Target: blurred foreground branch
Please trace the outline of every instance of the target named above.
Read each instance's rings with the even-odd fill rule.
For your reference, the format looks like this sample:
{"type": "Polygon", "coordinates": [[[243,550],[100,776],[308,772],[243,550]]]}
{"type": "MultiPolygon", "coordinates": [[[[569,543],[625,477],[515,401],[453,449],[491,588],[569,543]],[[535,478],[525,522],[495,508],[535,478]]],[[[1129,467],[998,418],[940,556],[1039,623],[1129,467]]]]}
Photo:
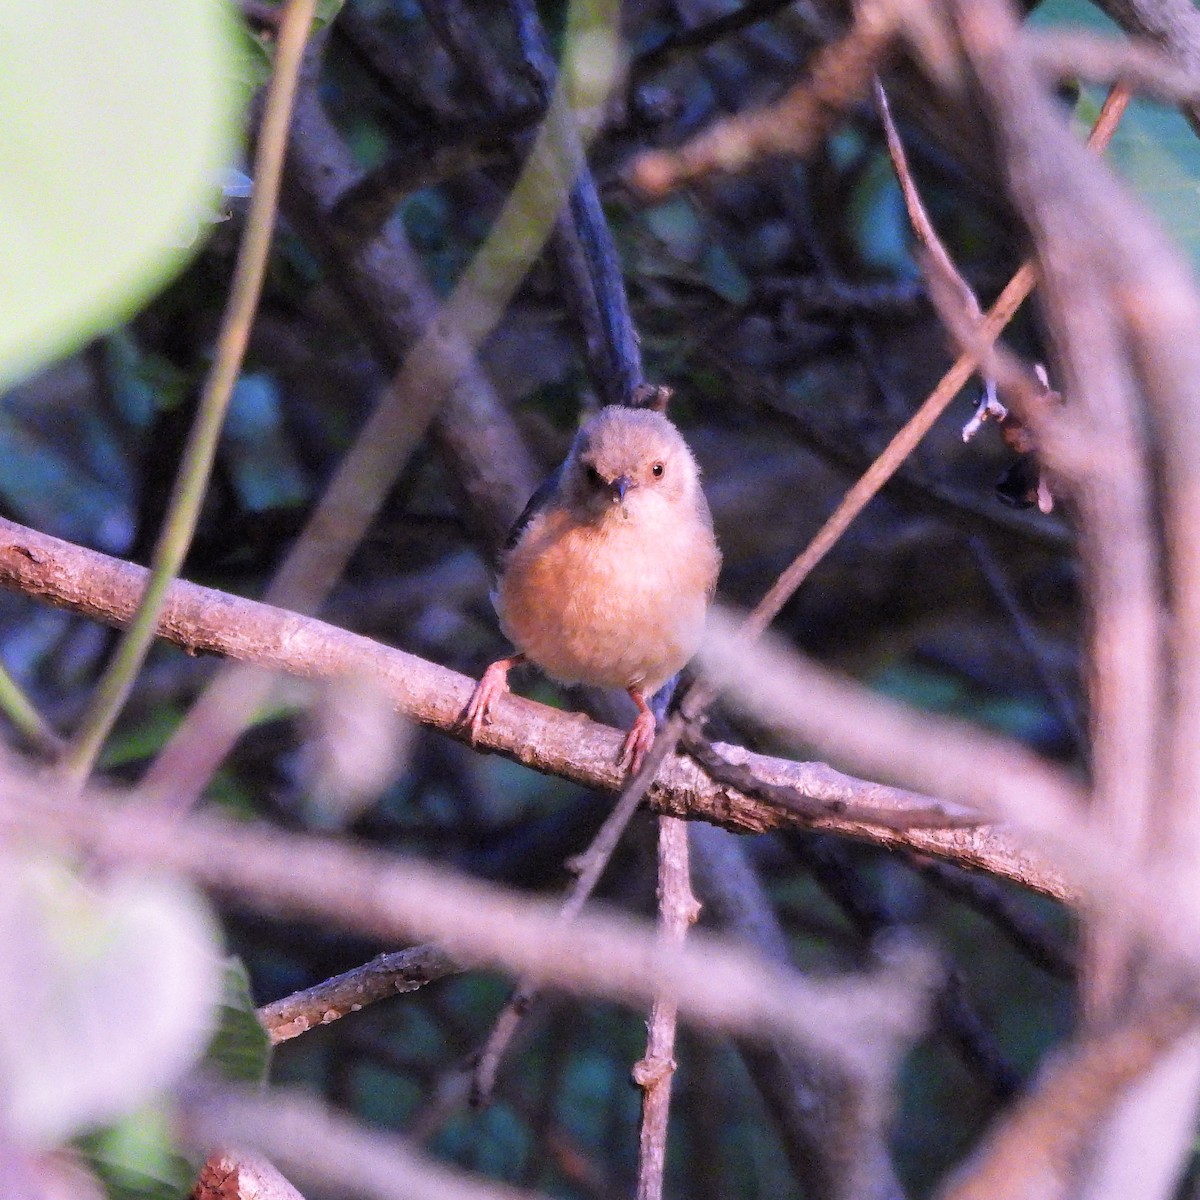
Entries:
{"type": "Polygon", "coordinates": [[[474,967],[490,966],[536,978],[545,984],[627,1003],[646,1004],[662,995],[676,999],[681,1016],[704,1028],[733,1030],[756,1037],[777,1034],[810,1052],[854,1059],[889,1052],[893,1041],[905,1042],[917,1033],[931,974],[929,956],[912,945],[899,949],[868,974],[813,981],[714,936],[698,933],[683,947],[667,945],[644,923],[624,916],[583,913],[569,924],[562,921],[556,906],[419,861],[206,815],[180,821],[145,803],[118,803],[97,794],[82,800],[47,801],[44,782],[11,764],[0,801],[0,831],[8,838],[82,854],[101,864],[132,866],[174,873],[258,911],[313,922],[394,944],[415,938],[435,939],[455,958],[474,967]]]}

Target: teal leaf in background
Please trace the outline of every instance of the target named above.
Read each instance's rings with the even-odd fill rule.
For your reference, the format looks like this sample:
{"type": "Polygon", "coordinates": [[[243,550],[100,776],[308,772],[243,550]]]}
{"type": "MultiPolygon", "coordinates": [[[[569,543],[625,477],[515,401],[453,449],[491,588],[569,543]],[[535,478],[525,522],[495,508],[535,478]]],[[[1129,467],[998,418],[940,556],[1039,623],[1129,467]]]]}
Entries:
{"type": "MultiPolygon", "coordinates": [[[[1194,270],[1200,270],[1200,139],[1176,109],[1146,100],[1134,99],[1123,116],[1106,156],[1190,259],[1194,270]]],[[[1033,27],[1045,29],[1080,26],[1100,35],[1125,38],[1118,26],[1085,0],[1046,0],[1029,19],[1033,27]]],[[[1102,87],[1084,87],[1074,114],[1082,135],[1094,123],[1106,90],[1102,87]]]]}
{"type": "Polygon", "coordinates": [[[318,29],[332,22],[344,5],[345,0],[318,0],[314,20],[314,28],[318,29]]]}
{"type": "Polygon", "coordinates": [[[705,280],[715,293],[729,304],[743,306],[749,302],[752,288],[748,278],[722,243],[714,241],[707,248],[702,259],[702,267],[705,280]]]}
{"type": "MultiPolygon", "coordinates": [[[[1108,154],[1115,168],[1156,216],[1171,237],[1187,255],[1195,271],[1200,269],[1200,140],[1178,111],[1149,101],[1133,100],[1114,135],[1108,154]]],[[[1076,110],[1090,125],[1098,111],[1104,94],[1098,89],[1086,88],[1076,110]]]]}
{"type": "Polygon", "coordinates": [[[146,4],[136,0],[109,0],[99,5],[47,0],[34,4],[0,0],[0,279],[0,384],[12,382],[135,312],[190,257],[179,244],[214,198],[216,173],[235,159],[234,138],[241,90],[235,84],[235,23],[231,7],[220,0],[173,0],[168,4],[146,4]]]}
{"type": "Polygon", "coordinates": [[[860,252],[867,266],[902,278],[916,278],[919,273],[910,248],[911,234],[902,194],[891,164],[886,155],[881,153],[873,158],[868,169],[862,173],[851,199],[850,211],[860,252]]]}
{"type": "Polygon", "coordinates": [[[645,217],[646,225],[670,251],[674,257],[684,262],[694,263],[701,255],[705,242],[704,232],[693,207],[685,196],[675,196],[646,210],[645,217]]]}
{"type": "Polygon", "coordinates": [[[284,429],[281,403],[277,385],[269,375],[253,373],[243,375],[235,386],[222,440],[228,466],[243,505],[251,512],[261,512],[298,505],[307,498],[307,487],[300,467],[291,451],[284,429]]]}

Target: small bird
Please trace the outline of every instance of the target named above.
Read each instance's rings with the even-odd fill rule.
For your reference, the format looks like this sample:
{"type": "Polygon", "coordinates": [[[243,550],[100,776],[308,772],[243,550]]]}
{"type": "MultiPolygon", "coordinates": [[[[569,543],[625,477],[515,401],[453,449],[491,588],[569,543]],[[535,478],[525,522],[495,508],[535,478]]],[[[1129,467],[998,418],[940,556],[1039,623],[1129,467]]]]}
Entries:
{"type": "Polygon", "coordinates": [[[699,647],[721,560],[696,462],[678,429],[657,410],[611,406],[603,408],[579,430],[566,460],[536,492],[513,527],[505,547],[493,599],[503,630],[518,652],[487,667],[463,714],[476,740],[496,698],[508,691],[508,670],[528,660],[561,683],[625,689],[639,710],[621,750],[620,765],[636,774],[655,737],[655,719],[647,701],[692,658],[699,647]]]}

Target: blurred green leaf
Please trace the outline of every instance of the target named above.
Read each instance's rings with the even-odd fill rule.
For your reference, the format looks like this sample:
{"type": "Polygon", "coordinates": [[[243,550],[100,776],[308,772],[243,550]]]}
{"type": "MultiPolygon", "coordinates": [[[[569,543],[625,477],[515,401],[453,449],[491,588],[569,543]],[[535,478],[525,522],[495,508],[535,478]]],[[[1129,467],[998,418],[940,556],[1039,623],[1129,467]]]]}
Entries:
{"type": "MultiPolygon", "coordinates": [[[[1189,257],[1194,269],[1200,269],[1200,140],[1177,109],[1135,97],[1122,118],[1106,156],[1123,178],[1129,183],[1189,257]]],[[[1050,28],[1075,25],[1116,38],[1125,38],[1118,26],[1086,0],[1046,0],[1029,19],[1035,27],[1050,28]]],[[[1098,114],[1106,91],[1100,87],[1083,88],[1074,113],[1082,135],[1090,128],[1098,114]]]]}
{"type": "Polygon", "coordinates": [[[182,0],[150,6],[135,0],[80,5],[51,0],[36,4],[9,3],[3,5],[3,37],[0,44],[0,256],[0,383],[10,382],[132,313],[183,264],[182,244],[213,197],[215,173],[232,159],[237,100],[234,78],[235,26],[230,6],[215,0],[182,0]]]}
{"type": "Polygon", "coordinates": [[[205,1055],[205,1064],[229,1081],[257,1084],[265,1080],[270,1062],[271,1048],[269,1037],[259,1021],[249,988],[249,979],[245,966],[239,958],[232,957],[226,961],[223,978],[223,994],[218,1009],[217,1027],[205,1055]]]}
{"type": "Polygon", "coordinates": [[[245,89],[248,96],[268,82],[273,66],[271,50],[264,39],[239,22],[233,50],[234,56],[233,76],[245,89]]]}
{"type": "Polygon", "coordinates": [[[318,0],[313,27],[319,29],[333,21],[344,5],[345,0],[318,0]]]}
{"type": "MultiPolygon", "coordinates": [[[[1114,166],[1157,217],[1173,240],[1186,252],[1194,268],[1200,268],[1200,140],[1178,111],[1149,101],[1135,99],[1131,103],[1112,140],[1109,156],[1114,166]]],[[[1090,124],[1099,110],[1102,94],[1099,89],[1084,89],[1077,112],[1090,124]]]]}
{"type": "Polygon", "coordinates": [[[102,768],[109,770],[148,760],[160,751],[180,722],[181,715],[178,709],[164,705],[155,708],[145,717],[130,727],[121,727],[105,746],[101,761],[102,768]]]}
{"type": "Polygon", "coordinates": [[[10,853],[0,869],[0,994],[9,1005],[24,1004],[22,1022],[0,1027],[0,1109],[7,1132],[28,1146],[47,1147],[92,1126],[118,1118],[148,1102],[194,1064],[208,1039],[219,988],[216,927],[198,894],[178,881],[116,873],[95,886],[84,885],[64,864],[47,859],[21,859],[10,853]]]}
{"type": "Polygon", "coordinates": [[[195,1178],[199,1164],[190,1161],[175,1150],[170,1136],[167,1118],[161,1107],[145,1107],[102,1130],[80,1139],[77,1144],[88,1164],[104,1185],[108,1200],[177,1200],[187,1192],[195,1178]]]}

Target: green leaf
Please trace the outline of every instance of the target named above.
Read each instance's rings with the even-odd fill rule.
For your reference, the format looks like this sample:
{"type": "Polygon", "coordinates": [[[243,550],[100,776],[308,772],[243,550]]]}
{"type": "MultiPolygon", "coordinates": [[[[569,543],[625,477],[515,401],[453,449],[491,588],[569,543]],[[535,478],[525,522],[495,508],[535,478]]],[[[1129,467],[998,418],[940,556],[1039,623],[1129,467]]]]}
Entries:
{"type": "Polygon", "coordinates": [[[148,760],[160,751],[178,727],[181,719],[181,712],[173,706],[164,705],[154,709],[132,727],[120,729],[105,746],[101,760],[104,769],[111,770],[148,760]]]}
{"type": "Polygon", "coordinates": [[[345,0],[318,0],[313,23],[315,29],[319,29],[333,21],[344,5],[345,0]]]}
{"type": "MultiPolygon", "coordinates": [[[[109,1200],[178,1200],[191,1186],[201,1165],[201,1158],[180,1155],[172,1142],[168,1123],[161,1104],[142,1108],[105,1127],[76,1141],[90,1168],[104,1183],[109,1200]]],[[[216,1029],[201,1064],[230,1082],[257,1084],[265,1080],[270,1058],[269,1038],[257,1019],[250,995],[246,970],[240,959],[231,957],[225,961],[216,1029]]]]}
{"type": "Polygon", "coordinates": [[[200,1165],[190,1161],[175,1150],[170,1134],[167,1117],[161,1106],[148,1106],[103,1129],[78,1140],[77,1145],[89,1166],[104,1185],[108,1200],[177,1200],[188,1192],[200,1165]]]}
{"type": "Polygon", "coordinates": [[[215,173],[233,159],[238,89],[234,83],[235,26],[230,5],[217,0],[182,0],[148,5],[138,0],[107,0],[102,4],[71,4],[58,0],[29,4],[6,0],[0,30],[0,260],[0,385],[10,382],[131,314],[174,274],[188,256],[182,247],[215,197],[215,173]]]}
{"type": "MultiPolygon", "coordinates": [[[[1200,268],[1200,141],[1178,110],[1136,98],[1131,103],[1112,140],[1109,155],[1114,167],[1158,218],[1170,236],[1187,254],[1194,269],[1200,268]]],[[[1099,92],[1088,88],[1097,111],[1099,92]]]]}
{"type": "Polygon", "coordinates": [[[206,1052],[204,1064],[229,1081],[257,1084],[265,1081],[270,1062],[271,1045],[268,1036],[258,1019],[249,988],[249,980],[244,964],[235,956],[226,961],[223,979],[223,995],[219,1006],[217,1028],[206,1052]]]}
{"type": "MultiPolygon", "coordinates": [[[[1107,153],[1108,160],[1158,218],[1161,224],[1188,256],[1194,269],[1200,269],[1200,140],[1177,109],[1136,97],[1130,104],[1115,133],[1107,153]]],[[[1094,32],[1122,40],[1124,35],[1116,24],[1086,0],[1046,0],[1029,19],[1035,27],[1049,29],[1066,26],[1082,26],[1094,32]]],[[[1083,89],[1074,113],[1081,137],[1087,133],[1099,112],[1105,89],[1090,87],[1083,89]]]]}

